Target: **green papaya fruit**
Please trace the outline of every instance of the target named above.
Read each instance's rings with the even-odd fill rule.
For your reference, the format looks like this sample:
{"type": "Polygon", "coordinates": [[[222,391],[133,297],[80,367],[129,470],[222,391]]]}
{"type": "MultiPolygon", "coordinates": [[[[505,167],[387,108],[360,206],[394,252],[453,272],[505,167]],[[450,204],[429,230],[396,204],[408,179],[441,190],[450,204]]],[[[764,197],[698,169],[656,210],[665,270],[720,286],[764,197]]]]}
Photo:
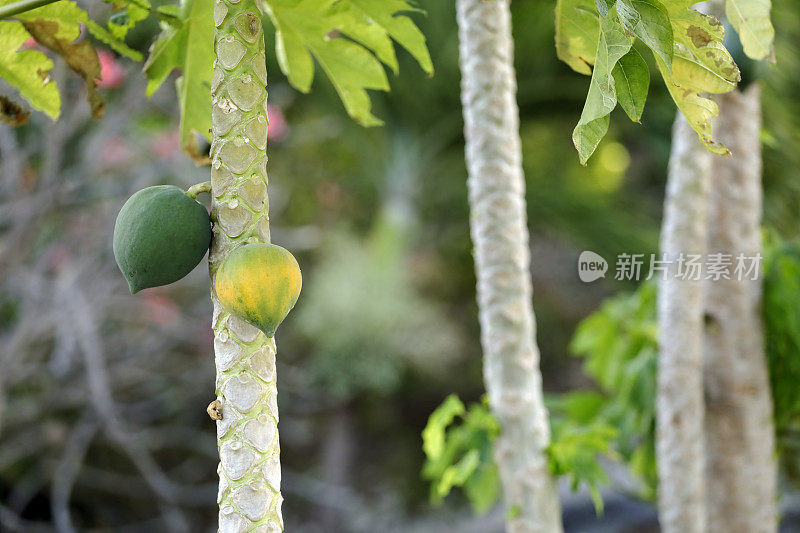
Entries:
{"type": "Polygon", "coordinates": [[[222,307],[232,314],[259,328],[269,337],[273,337],[277,328],[294,306],[299,296],[302,284],[302,278],[299,266],[293,255],[282,247],[272,244],[255,243],[241,246],[224,259],[215,275],[215,290],[222,307]]]}
{"type": "Polygon", "coordinates": [[[113,239],[113,249],[116,262],[127,281],[132,294],[143,289],[172,283],[185,277],[201,261],[209,247],[212,235],[210,218],[205,207],[176,186],[160,185],[145,188],[132,195],[124,205],[117,216],[113,239]]]}

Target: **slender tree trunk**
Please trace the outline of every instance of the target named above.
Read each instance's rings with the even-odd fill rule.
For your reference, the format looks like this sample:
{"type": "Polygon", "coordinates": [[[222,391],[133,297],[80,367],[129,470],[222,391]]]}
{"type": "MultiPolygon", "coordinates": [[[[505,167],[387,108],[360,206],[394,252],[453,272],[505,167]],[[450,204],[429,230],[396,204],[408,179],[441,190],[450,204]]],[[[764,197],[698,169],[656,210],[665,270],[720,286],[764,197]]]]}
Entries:
{"type": "MultiPolygon", "coordinates": [[[[220,261],[237,246],[247,243],[269,241],[266,157],[267,126],[265,50],[260,8],[256,0],[215,0],[214,9],[216,59],[212,79],[212,218],[214,222],[214,235],[209,258],[212,280],[220,261]]],[[[217,400],[208,410],[217,419],[217,432],[220,457],[219,474],[219,531],[223,533],[246,531],[282,531],[277,396],[274,341],[255,328],[223,311],[212,290],[217,400]]]]}
{"type": "MultiPolygon", "coordinates": [[[[761,279],[740,279],[732,273],[731,278],[706,281],[706,303],[705,354],[707,470],[708,484],[708,528],[710,533],[769,533],[777,531],[776,486],[776,470],[771,397],[764,348],[764,335],[761,317],[761,279]]],[[[738,254],[751,257],[761,253],[761,173],[762,169],[760,139],[761,120],[760,89],[754,85],[744,93],[737,91],[719,97],[720,114],[715,124],[719,137],[732,151],[732,158],[714,158],[713,165],[710,206],[709,253],[729,253],[735,266],[738,254]]]]}
{"type": "Polygon", "coordinates": [[[665,279],[659,281],[658,311],[659,321],[659,349],[656,412],[657,425],[656,448],[659,479],[658,500],[661,527],[665,533],[703,533],[705,529],[705,498],[706,492],[705,469],[703,377],[703,281],[700,272],[695,276],[685,266],[690,256],[704,254],[707,237],[707,218],[712,154],[705,149],[684,117],[679,112],[674,125],[661,239],[661,252],[670,265],[665,279]]]}
{"type": "Polygon", "coordinates": [[[535,323],[531,301],[530,256],[525,204],[525,183],[522,169],[509,0],[457,0],[462,80],[462,101],[464,114],[472,240],[474,244],[482,344],[484,353],[484,378],[492,410],[503,428],[495,444],[495,459],[499,469],[507,511],[507,529],[512,532],[557,532],[562,530],[559,502],[555,482],[548,470],[545,451],[550,439],[547,414],[543,401],[538,349],[535,340],[535,323]]]}

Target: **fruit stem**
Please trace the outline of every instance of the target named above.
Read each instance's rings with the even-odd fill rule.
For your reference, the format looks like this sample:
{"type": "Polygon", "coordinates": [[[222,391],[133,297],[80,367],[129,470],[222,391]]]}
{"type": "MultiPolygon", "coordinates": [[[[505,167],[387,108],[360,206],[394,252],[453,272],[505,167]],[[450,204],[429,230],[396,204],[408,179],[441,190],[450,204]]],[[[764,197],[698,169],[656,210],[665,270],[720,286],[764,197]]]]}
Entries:
{"type": "Polygon", "coordinates": [[[185,192],[186,195],[194,199],[201,193],[211,193],[212,187],[210,180],[205,182],[199,183],[192,186],[185,192]]]}

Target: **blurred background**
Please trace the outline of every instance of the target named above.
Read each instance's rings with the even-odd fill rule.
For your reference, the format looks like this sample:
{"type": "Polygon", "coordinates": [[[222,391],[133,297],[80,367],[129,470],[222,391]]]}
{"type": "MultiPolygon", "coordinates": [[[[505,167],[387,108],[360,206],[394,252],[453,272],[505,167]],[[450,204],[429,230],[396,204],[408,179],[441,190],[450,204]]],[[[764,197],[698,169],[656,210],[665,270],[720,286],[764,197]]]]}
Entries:
{"type": "MultiPolygon", "coordinates": [[[[270,190],[272,240],[296,253],[304,274],[304,294],[278,336],[279,401],[286,530],[293,532],[456,531],[501,532],[503,511],[497,507],[476,518],[462,495],[455,492],[437,507],[430,504],[420,435],[430,413],[454,391],[466,402],[480,400],[483,390],[474,275],[469,235],[454,2],[421,0],[426,15],[414,16],[427,37],[437,74],[429,79],[401,50],[401,75],[393,79],[391,94],[374,94],[375,111],[387,126],[367,130],[350,121],[329,82],[318,72],[312,95],[301,95],[288,86],[270,52],[270,190]]],[[[204,263],[182,282],[131,296],[112,256],[111,239],[115,216],[127,197],[142,187],[166,183],[184,187],[208,179],[208,168],[197,167],[179,151],[176,94],[168,82],[148,101],[141,66],[105,52],[101,86],[109,103],[103,120],[92,121],[80,80],[57,61],[54,74],[67,102],[57,124],[34,112],[29,125],[15,130],[0,124],[0,531],[166,531],[168,521],[179,516],[194,531],[213,531],[216,525],[217,457],[214,425],[204,410],[213,397],[214,368],[208,278],[204,263]]],[[[632,124],[617,110],[608,136],[587,168],[579,166],[570,135],[580,114],[589,81],[555,59],[553,1],[512,2],[538,334],[547,394],[595,387],[568,346],[578,324],[611,295],[637,287],[609,279],[589,285],[579,282],[575,267],[578,254],[587,248],[605,256],[656,252],[674,107],[660,80],[654,79],[642,125],[632,124]]],[[[764,72],[765,226],[787,240],[800,233],[800,74],[800,6],[792,0],[774,0],[778,66],[764,72]]],[[[562,487],[567,531],[657,532],[654,508],[629,487],[627,474],[612,467],[604,516],[597,518],[588,493],[562,487]]],[[[158,28],[154,21],[138,25],[128,42],[146,52],[158,28]]]]}

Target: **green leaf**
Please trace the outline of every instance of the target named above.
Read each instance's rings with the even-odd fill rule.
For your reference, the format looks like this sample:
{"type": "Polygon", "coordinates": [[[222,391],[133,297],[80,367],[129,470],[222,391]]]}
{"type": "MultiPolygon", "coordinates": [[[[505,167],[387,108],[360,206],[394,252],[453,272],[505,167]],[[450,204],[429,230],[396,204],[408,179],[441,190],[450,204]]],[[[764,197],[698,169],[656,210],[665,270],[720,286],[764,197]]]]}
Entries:
{"type": "Polygon", "coordinates": [[[770,19],[771,0],[726,0],[726,15],[728,20],[738,33],[746,55],[756,60],[767,59],[774,62],[774,29],[770,19]]]}
{"type": "Polygon", "coordinates": [[[276,50],[281,70],[286,74],[293,86],[303,92],[309,92],[313,78],[313,56],[330,79],[343,102],[349,115],[362,125],[371,126],[383,124],[371,112],[371,104],[367,89],[389,91],[389,84],[379,60],[360,44],[331,34],[331,30],[336,29],[336,16],[341,17],[343,11],[332,12],[333,0],[270,0],[266,6],[268,15],[276,29],[276,50]]]}
{"type": "MultiPolygon", "coordinates": [[[[97,87],[96,79],[100,77],[100,65],[96,52],[88,40],[75,42],[81,36],[82,25],[89,22],[87,13],[72,1],[63,0],[21,13],[16,16],[38,43],[47,47],[62,57],[69,67],[84,79],[87,90],[87,98],[95,118],[102,116],[105,105],[101,95],[96,91],[97,87]]],[[[0,0],[0,4],[9,3],[9,0],[0,0]]]]}
{"type": "Polygon", "coordinates": [[[488,511],[498,499],[500,490],[500,482],[498,470],[495,463],[480,465],[464,484],[464,491],[468,498],[474,513],[482,514],[488,511]]]}
{"type": "Polygon", "coordinates": [[[44,54],[35,50],[26,50],[17,52],[24,42],[31,37],[27,30],[17,21],[0,21],[0,77],[19,90],[23,97],[27,99],[33,107],[44,112],[54,120],[58,118],[60,111],[61,99],[55,83],[49,79],[48,73],[53,67],[52,61],[44,54]]]}
{"type": "Polygon", "coordinates": [[[135,61],[140,61],[144,58],[141,53],[129,47],[122,41],[113,36],[109,31],[90,19],[87,19],[84,23],[91,34],[96,38],[106,44],[118,53],[135,61]]]}
{"type": "Polygon", "coordinates": [[[89,41],[73,42],[72,35],[68,29],[68,24],[63,24],[63,19],[43,18],[23,19],[22,24],[38,43],[59,54],[69,67],[83,78],[87,91],[87,99],[90,105],[93,117],[98,120],[103,114],[105,107],[105,103],[101,95],[97,91],[97,79],[101,77],[101,66],[96,52],[89,41]]]}
{"type": "Polygon", "coordinates": [[[405,0],[341,0],[337,5],[351,14],[351,21],[346,21],[347,17],[342,17],[343,22],[350,30],[343,27],[335,26],[339,30],[374,51],[379,58],[397,73],[398,69],[394,52],[389,36],[406,49],[416,60],[426,73],[433,76],[433,67],[424,36],[411,19],[397,13],[418,11],[405,0]],[[387,49],[387,42],[391,50],[391,59],[387,49]]]}
{"type": "Polygon", "coordinates": [[[436,487],[436,491],[441,499],[450,492],[453,486],[463,486],[469,478],[475,471],[479,465],[480,457],[477,450],[471,449],[457,462],[445,469],[436,487]]]}
{"type": "Polygon", "coordinates": [[[674,82],[685,89],[716,94],[727,93],[735,88],[740,76],[737,68],[731,56],[723,45],[724,30],[719,21],[714,18],[689,9],[671,15],[675,39],[674,54],[672,69],[674,82]]]}
{"type": "Polygon", "coordinates": [[[667,5],[673,27],[674,43],[674,55],[671,71],[659,56],[656,56],[656,64],[674,101],[708,150],[719,155],[725,155],[729,153],[725,146],[714,141],[710,120],[718,114],[718,107],[714,102],[699,95],[703,93],[722,94],[734,89],[739,79],[739,71],[730,55],[722,44],[724,33],[722,25],[714,18],[685,7],[686,1],[674,0],[667,5]]]}
{"type": "Polygon", "coordinates": [[[145,19],[149,15],[151,7],[149,0],[135,0],[137,1],[128,3],[124,11],[118,12],[109,19],[108,26],[110,32],[117,40],[124,41],[128,31],[132,28],[139,22],[145,19]]]}
{"type": "Polygon", "coordinates": [[[591,75],[600,31],[600,20],[595,9],[595,3],[591,0],[558,0],[555,10],[556,48],[558,58],[569,65],[576,72],[587,75],[591,75]]]}
{"type": "Polygon", "coordinates": [[[557,476],[567,476],[570,480],[572,489],[577,490],[583,483],[589,487],[597,514],[603,514],[603,501],[598,487],[609,482],[608,476],[603,466],[598,460],[598,455],[613,457],[612,444],[617,436],[617,430],[604,422],[591,423],[586,426],[577,425],[568,420],[553,425],[553,439],[546,451],[548,456],[548,468],[557,476]]]}
{"type": "Polygon", "coordinates": [[[148,80],[145,96],[150,97],[155,93],[172,70],[181,67],[184,61],[188,29],[185,25],[178,29],[171,26],[166,26],[152,46],[150,53],[144,67],[144,72],[148,80]]]}
{"type": "Polygon", "coordinates": [[[472,403],[466,413],[464,406],[456,395],[451,395],[433,412],[423,433],[423,448],[427,454],[422,476],[431,481],[431,502],[438,505],[449,494],[453,487],[462,487],[475,512],[482,513],[492,506],[497,499],[499,491],[499,475],[492,457],[492,444],[500,430],[498,422],[490,412],[485,396],[480,403],[472,403]]]}
{"type": "Polygon", "coordinates": [[[658,0],[617,0],[616,8],[622,23],[628,31],[634,35],[646,45],[668,65],[672,65],[673,49],[673,35],[671,23],[667,10],[658,0]]]}
{"type": "Polygon", "coordinates": [[[615,66],[612,72],[614,79],[618,103],[633,122],[640,122],[649,89],[650,75],[648,65],[636,49],[632,49],[622,57],[615,66]]]}
{"type": "Polygon", "coordinates": [[[589,90],[580,120],[573,132],[573,143],[578,151],[581,164],[585,164],[607,132],[609,123],[609,115],[616,106],[617,98],[614,79],[612,72],[617,63],[631,48],[631,42],[624,30],[618,17],[614,11],[610,11],[608,16],[602,20],[600,37],[598,43],[595,63],[589,90]]]}
{"type": "Polygon", "coordinates": [[[147,95],[152,95],[159,87],[173,69],[180,69],[182,75],[176,82],[181,112],[180,136],[182,150],[198,164],[208,163],[208,158],[200,152],[195,135],[201,135],[210,141],[211,115],[211,103],[210,88],[212,73],[212,63],[210,59],[214,57],[213,38],[213,3],[206,0],[185,0],[179,17],[183,22],[179,29],[167,24],[153,47],[144,68],[148,80],[147,95]]]}
{"type": "MultiPolygon", "coordinates": [[[[90,19],[87,13],[71,0],[61,0],[17,15],[14,17],[21,20],[38,20],[47,21],[58,24],[57,34],[53,36],[61,41],[72,42],[80,36],[81,24],[85,25],[90,33],[119,53],[135,60],[142,60],[140,53],[130,48],[108,31],[90,19]]],[[[15,0],[0,0],[0,5],[11,3],[15,0]]]]}
{"type": "Polygon", "coordinates": [[[446,429],[457,417],[465,413],[465,407],[456,394],[451,394],[445,400],[430,416],[427,424],[422,433],[423,445],[423,450],[428,458],[433,459],[440,457],[444,450],[444,446],[446,429]]]}
{"type": "Polygon", "coordinates": [[[614,0],[596,0],[596,5],[597,9],[602,17],[605,17],[614,6],[614,0]]]}

